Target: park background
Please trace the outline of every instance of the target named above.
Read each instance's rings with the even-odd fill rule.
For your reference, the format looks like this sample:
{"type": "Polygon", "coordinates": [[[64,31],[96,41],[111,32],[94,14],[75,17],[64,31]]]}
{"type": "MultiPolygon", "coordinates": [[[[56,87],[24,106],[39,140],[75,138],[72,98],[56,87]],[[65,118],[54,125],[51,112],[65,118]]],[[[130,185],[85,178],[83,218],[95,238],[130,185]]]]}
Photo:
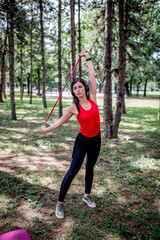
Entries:
{"type": "MultiPolygon", "coordinates": [[[[6,232],[21,228],[26,228],[32,240],[47,239],[74,239],[79,240],[102,239],[106,240],[143,239],[158,240],[160,236],[160,200],[159,175],[160,143],[159,118],[160,60],[159,56],[160,42],[160,6],[159,1],[136,1],[132,0],[120,1],[37,1],[4,1],[0,0],[0,54],[1,58],[0,103],[0,234],[6,232]],[[88,209],[81,200],[84,188],[85,163],[73,182],[68,194],[65,205],[66,217],[63,221],[56,219],[54,212],[62,179],[69,166],[74,142],[79,129],[79,125],[74,117],[54,132],[44,135],[41,130],[41,126],[46,119],[79,57],[78,53],[83,50],[88,50],[93,60],[97,82],[97,102],[99,106],[101,119],[102,147],[98,162],[95,168],[95,176],[92,193],[97,205],[96,209],[88,209]],[[106,116],[110,116],[109,121],[113,122],[117,109],[117,99],[122,95],[119,116],[117,138],[106,137],[106,116]],[[109,110],[105,105],[108,95],[110,100],[112,116],[108,114],[109,110]],[[111,18],[105,17],[111,9],[108,4],[112,4],[111,18]],[[119,26],[120,19],[124,21],[122,30],[119,26]],[[106,56],[112,61],[111,65],[106,61],[106,56]],[[107,31],[112,25],[112,35],[109,39],[111,32],[107,31]],[[105,82],[109,82],[109,87],[105,89],[105,82]],[[121,48],[119,39],[125,44],[121,48]],[[119,68],[121,63],[124,69],[119,68]],[[108,51],[112,50],[110,57],[108,51]]],[[[72,102],[70,91],[70,80],[48,122],[49,125],[60,117],[65,110],[72,102]]],[[[87,65],[84,58],[76,68],[76,73],[72,78],[79,75],[88,81],[87,65]]]]}

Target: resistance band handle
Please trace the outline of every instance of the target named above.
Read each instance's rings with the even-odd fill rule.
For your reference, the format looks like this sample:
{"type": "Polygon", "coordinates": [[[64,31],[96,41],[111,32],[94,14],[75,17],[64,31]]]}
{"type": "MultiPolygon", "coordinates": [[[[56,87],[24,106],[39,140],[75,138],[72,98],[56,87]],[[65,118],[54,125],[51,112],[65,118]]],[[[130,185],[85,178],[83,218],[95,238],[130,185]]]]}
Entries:
{"type": "MultiPolygon", "coordinates": [[[[44,125],[45,126],[49,119],[56,105],[64,90],[68,82],[75,70],[81,58],[81,56],[80,56],[77,62],[70,75],[68,79],[61,92],[54,105],[52,109],[45,122],[44,125]]],[[[85,52],[87,52],[86,50],[85,52]]]]}

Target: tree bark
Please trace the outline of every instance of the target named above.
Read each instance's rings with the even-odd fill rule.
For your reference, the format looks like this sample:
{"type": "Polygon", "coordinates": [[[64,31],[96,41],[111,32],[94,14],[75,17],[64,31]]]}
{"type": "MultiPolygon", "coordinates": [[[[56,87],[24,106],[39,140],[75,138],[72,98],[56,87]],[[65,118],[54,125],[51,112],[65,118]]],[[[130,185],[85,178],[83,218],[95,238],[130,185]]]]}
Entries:
{"type": "Polygon", "coordinates": [[[44,36],[43,21],[43,11],[42,0],[39,1],[40,5],[40,17],[41,33],[41,47],[42,63],[42,97],[43,107],[46,108],[47,108],[46,95],[46,76],[45,61],[44,43],[44,36]]]}
{"type": "Polygon", "coordinates": [[[157,120],[160,120],[160,94],[159,96],[159,107],[158,116],[157,120]]]}
{"type": "Polygon", "coordinates": [[[115,113],[113,123],[113,131],[112,136],[113,138],[117,137],[118,133],[119,124],[121,120],[121,115],[123,104],[123,92],[125,80],[125,76],[126,60],[126,53],[125,34],[125,27],[124,22],[125,24],[124,17],[124,0],[119,0],[119,76],[117,90],[117,96],[115,113]]]}
{"type": "Polygon", "coordinates": [[[3,77],[2,86],[2,92],[5,100],[6,98],[7,100],[6,87],[6,73],[5,60],[5,55],[4,57],[4,62],[2,72],[2,79],[3,77]]]}
{"type": "Polygon", "coordinates": [[[30,77],[29,88],[30,102],[28,103],[32,104],[32,64],[33,66],[32,61],[32,57],[33,59],[32,52],[32,42],[33,38],[32,40],[33,36],[32,34],[33,20],[33,15],[32,2],[31,4],[31,22],[30,37],[30,77]]]}
{"type": "Polygon", "coordinates": [[[112,121],[113,117],[112,110],[112,103],[111,78],[111,63],[112,43],[112,34],[113,22],[112,24],[113,16],[113,1],[111,0],[106,0],[105,21],[105,41],[104,52],[103,67],[104,95],[104,112],[103,116],[104,124],[104,136],[107,138],[111,138],[112,134],[112,121]]]}
{"type": "Polygon", "coordinates": [[[144,91],[144,97],[146,97],[146,93],[147,85],[147,79],[145,80],[144,91]]]}
{"type": "MultiPolygon", "coordinates": [[[[81,11],[80,4],[80,0],[78,0],[78,44],[79,54],[81,51],[81,21],[80,18],[81,20],[80,15],[80,9],[81,11]]],[[[80,58],[79,67],[79,77],[82,77],[82,71],[81,60],[80,58]]]]}
{"type": "Polygon", "coordinates": [[[12,120],[16,120],[16,109],[15,105],[14,88],[14,0],[11,0],[10,3],[10,25],[9,42],[9,55],[10,75],[10,94],[11,110],[11,118],[12,120]]]}
{"type": "Polygon", "coordinates": [[[40,96],[40,69],[38,65],[37,76],[38,74],[38,96],[40,96]]]}
{"type": "Polygon", "coordinates": [[[139,96],[139,89],[141,82],[140,80],[137,84],[137,96],[139,96]]]}
{"type": "Polygon", "coordinates": [[[127,96],[129,97],[130,95],[129,85],[127,81],[125,83],[125,88],[127,96]]]}
{"type": "Polygon", "coordinates": [[[133,82],[133,77],[131,75],[130,86],[130,96],[132,96],[132,90],[133,86],[132,88],[133,82]]]}
{"type": "MultiPolygon", "coordinates": [[[[5,66],[5,60],[7,45],[8,28],[8,17],[7,20],[7,27],[5,35],[4,44],[3,50],[1,46],[0,50],[1,50],[0,54],[1,58],[1,75],[0,90],[0,102],[3,102],[3,100],[2,93],[5,99],[7,98],[7,97],[5,89],[6,80],[6,76],[5,71],[6,73],[5,66]]],[[[2,42],[0,44],[2,47],[2,42]]],[[[2,41],[2,39],[0,40],[2,41]]]]}
{"type": "Polygon", "coordinates": [[[23,98],[23,94],[24,90],[23,85],[23,43],[21,39],[21,74],[20,87],[20,100],[24,99],[23,98]]]}
{"type": "MultiPolygon", "coordinates": [[[[75,23],[74,18],[75,12],[74,8],[75,10],[75,2],[74,0],[70,0],[70,4],[71,20],[71,51],[72,61],[72,65],[71,63],[72,69],[73,69],[75,65],[75,23]]],[[[74,80],[76,75],[76,70],[75,70],[72,76],[72,80],[74,80]]]]}
{"type": "Polygon", "coordinates": [[[133,81],[133,77],[131,75],[130,86],[130,96],[132,96],[132,89],[133,81]]]}
{"type": "MultiPolygon", "coordinates": [[[[61,0],[59,0],[59,5],[58,20],[58,73],[59,77],[58,84],[58,88],[59,96],[62,90],[62,77],[61,62],[61,0]]],[[[59,100],[59,119],[62,115],[62,94],[59,100]]]]}
{"type": "Polygon", "coordinates": [[[29,87],[30,89],[30,72],[27,76],[27,91],[28,97],[30,93],[28,92],[30,92],[29,87]]]}
{"type": "MultiPolygon", "coordinates": [[[[125,49],[125,72],[126,70],[126,53],[127,43],[127,39],[128,23],[128,0],[124,0],[124,33],[125,49]]],[[[125,100],[125,91],[126,93],[125,88],[125,87],[124,85],[123,96],[123,103],[122,114],[127,114],[125,100]]],[[[124,83],[125,85],[128,84],[126,81],[126,80],[125,78],[125,83],[124,83]]]]}
{"type": "Polygon", "coordinates": [[[123,93],[123,97],[122,108],[122,112],[120,113],[125,114],[128,113],[126,111],[125,98],[125,88],[124,86],[123,93]]]}
{"type": "MultiPolygon", "coordinates": [[[[0,66],[1,72],[0,85],[0,102],[3,102],[2,89],[2,58],[0,57],[0,66]]],[[[2,55],[2,39],[0,35],[0,56],[2,55]]]]}

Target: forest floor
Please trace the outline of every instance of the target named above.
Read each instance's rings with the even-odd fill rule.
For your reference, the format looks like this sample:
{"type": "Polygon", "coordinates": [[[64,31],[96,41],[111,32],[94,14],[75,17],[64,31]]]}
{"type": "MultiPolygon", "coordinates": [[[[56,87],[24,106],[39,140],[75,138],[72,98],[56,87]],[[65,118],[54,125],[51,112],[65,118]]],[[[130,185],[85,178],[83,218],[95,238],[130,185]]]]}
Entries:
{"type": "MultiPolygon", "coordinates": [[[[0,234],[17,229],[23,228],[26,229],[32,240],[50,239],[59,240],[93,240],[122,240],[126,239],[149,240],[156,240],[160,239],[160,148],[160,121],[157,120],[159,103],[158,99],[132,98],[126,98],[127,114],[123,115],[120,125],[118,138],[109,140],[104,139],[103,132],[103,98],[97,98],[101,116],[101,120],[102,146],[98,161],[95,167],[94,181],[93,185],[92,194],[93,198],[97,204],[96,209],[90,209],[82,200],[84,189],[85,161],[80,171],[73,181],[66,198],[64,207],[66,216],[62,221],[55,217],[55,207],[60,189],[61,182],[70,164],[74,141],[79,130],[79,125],[74,117],[58,129],[48,134],[42,134],[41,127],[47,117],[53,105],[53,99],[47,99],[48,109],[42,109],[42,100],[34,95],[32,106],[26,95],[21,103],[18,96],[16,98],[17,121],[10,121],[10,103],[9,99],[0,104],[0,234]]],[[[49,120],[49,125],[58,118],[57,107],[49,120]]],[[[64,98],[63,103],[63,111],[72,102],[71,98],[64,98]]]]}

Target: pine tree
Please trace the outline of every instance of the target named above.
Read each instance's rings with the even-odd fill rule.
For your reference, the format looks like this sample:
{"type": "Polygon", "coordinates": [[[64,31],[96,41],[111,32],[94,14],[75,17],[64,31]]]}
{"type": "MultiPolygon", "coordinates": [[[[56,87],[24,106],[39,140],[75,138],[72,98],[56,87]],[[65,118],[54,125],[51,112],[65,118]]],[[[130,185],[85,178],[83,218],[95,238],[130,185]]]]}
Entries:
{"type": "MultiPolygon", "coordinates": [[[[62,69],[61,64],[61,0],[59,0],[59,4],[58,19],[58,77],[59,75],[58,84],[58,88],[59,94],[61,93],[62,89],[62,72],[61,67],[62,69]]],[[[62,95],[59,100],[59,119],[62,115],[62,95]]]]}
{"type": "Polygon", "coordinates": [[[47,108],[46,95],[46,75],[45,60],[44,42],[44,36],[43,21],[43,9],[42,0],[39,0],[40,10],[40,17],[41,33],[41,47],[42,63],[42,97],[43,107],[46,108],[47,108]]]}
{"type": "Polygon", "coordinates": [[[113,1],[111,0],[106,0],[105,20],[105,37],[104,56],[103,62],[104,88],[104,112],[103,116],[104,120],[104,134],[106,138],[111,138],[112,136],[112,118],[113,120],[112,111],[112,101],[111,82],[111,64],[112,44],[112,38],[113,18],[113,1]]]}
{"type": "MultiPolygon", "coordinates": [[[[70,5],[71,21],[71,48],[72,64],[72,69],[74,68],[75,64],[75,19],[74,21],[75,15],[75,2],[74,0],[70,0],[70,5]]],[[[75,70],[72,76],[72,80],[74,80],[76,75],[76,71],[75,70]]]]}
{"type": "Polygon", "coordinates": [[[10,72],[10,94],[11,110],[11,118],[12,120],[16,120],[16,109],[15,105],[14,88],[14,7],[15,1],[13,0],[11,1],[10,2],[10,12],[9,16],[10,24],[9,41],[9,56],[10,72]]]}

